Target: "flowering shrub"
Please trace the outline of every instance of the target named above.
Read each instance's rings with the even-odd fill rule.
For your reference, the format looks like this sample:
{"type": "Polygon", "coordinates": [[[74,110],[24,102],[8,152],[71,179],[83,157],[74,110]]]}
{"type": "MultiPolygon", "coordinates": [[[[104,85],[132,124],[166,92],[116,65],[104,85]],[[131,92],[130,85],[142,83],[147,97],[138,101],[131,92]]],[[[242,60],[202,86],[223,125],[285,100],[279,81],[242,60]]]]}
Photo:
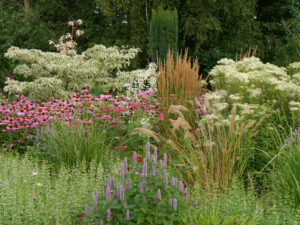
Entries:
{"type": "Polygon", "coordinates": [[[103,187],[103,193],[95,189],[93,196],[93,205],[86,205],[85,216],[81,222],[88,224],[94,223],[99,224],[181,224],[181,220],[187,211],[188,192],[182,181],[178,181],[176,177],[169,178],[166,171],[167,165],[167,155],[164,153],[164,159],[158,161],[157,154],[157,150],[155,147],[153,155],[150,154],[150,143],[148,142],[146,148],[146,156],[142,161],[135,152],[133,155],[133,167],[130,167],[126,157],[121,165],[119,184],[108,173],[108,178],[103,187]]]}
{"type": "Polygon", "coordinates": [[[7,80],[4,90],[10,94],[19,94],[28,95],[31,99],[38,100],[45,100],[54,99],[58,97],[67,97],[71,95],[72,91],[79,90],[83,87],[93,88],[97,84],[106,84],[112,82],[110,78],[112,76],[111,72],[115,70],[119,71],[124,67],[129,64],[130,59],[134,58],[140,49],[132,48],[125,48],[111,47],[107,48],[102,45],[96,45],[88,49],[81,54],[77,54],[75,48],[78,37],[82,35],[84,31],[76,30],[78,26],[82,24],[81,19],[76,22],[68,22],[72,29],[72,33],[68,33],[60,38],[59,43],[50,42],[60,53],[44,52],[34,49],[22,49],[13,46],[6,52],[5,56],[11,59],[26,63],[20,65],[15,68],[14,72],[35,79],[31,82],[21,82],[11,79],[7,80]]]}
{"type": "MultiPolygon", "coordinates": [[[[239,103],[259,104],[264,104],[281,103],[285,100],[287,104],[291,100],[297,100],[300,96],[300,82],[297,73],[292,76],[289,75],[286,68],[278,67],[269,63],[265,64],[261,62],[258,58],[252,57],[248,58],[245,58],[238,62],[228,59],[222,59],[218,61],[218,65],[213,68],[210,72],[212,79],[211,83],[215,90],[223,90],[227,92],[226,97],[237,99],[239,103]]],[[[288,68],[297,68],[298,63],[294,63],[288,68]]],[[[289,69],[293,72],[298,71],[296,70],[289,69]]]]}

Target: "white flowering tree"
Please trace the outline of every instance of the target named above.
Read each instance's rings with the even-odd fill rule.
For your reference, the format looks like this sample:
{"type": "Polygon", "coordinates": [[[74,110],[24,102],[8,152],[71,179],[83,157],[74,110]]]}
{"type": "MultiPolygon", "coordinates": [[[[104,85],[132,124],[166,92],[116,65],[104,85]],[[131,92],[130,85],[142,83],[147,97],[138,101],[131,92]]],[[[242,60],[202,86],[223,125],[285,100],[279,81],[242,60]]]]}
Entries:
{"type": "Polygon", "coordinates": [[[107,85],[111,82],[114,83],[110,76],[113,70],[119,71],[124,67],[129,65],[131,59],[135,57],[140,49],[132,48],[119,48],[115,46],[108,48],[102,45],[96,45],[79,54],[76,51],[76,42],[83,32],[77,28],[82,24],[82,20],[68,22],[73,31],[62,36],[57,44],[49,40],[49,44],[55,47],[58,51],[57,53],[51,52],[44,52],[40,50],[32,49],[22,49],[13,46],[6,52],[5,56],[13,60],[25,63],[15,67],[14,73],[21,74],[28,78],[32,78],[33,82],[22,82],[11,79],[7,80],[4,90],[10,94],[24,94],[35,100],[47,100],[59,97],[66,97],[70,95],[72,91],[81,89],[83,86],[91,89],[97,84],[107,85]]]}

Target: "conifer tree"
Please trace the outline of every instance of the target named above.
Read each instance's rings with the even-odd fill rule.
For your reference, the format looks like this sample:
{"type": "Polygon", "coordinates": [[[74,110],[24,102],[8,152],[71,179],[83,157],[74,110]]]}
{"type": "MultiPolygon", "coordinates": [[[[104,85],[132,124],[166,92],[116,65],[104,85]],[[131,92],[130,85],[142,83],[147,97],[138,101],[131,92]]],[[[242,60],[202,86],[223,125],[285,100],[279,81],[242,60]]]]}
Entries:
{"type": "Polygon", "coordinates": [[[152,17],[150,27],[150,42],[151,56],[153,61],[156,63],[157,57],[161,60],[165,60],[168,52],[169,48],[174,52],[177,52],[178,30],[178,19],[177,10],[172,11],[170,10],[164,10],[159,6],[158,11],[152,10],[152,17]]]}

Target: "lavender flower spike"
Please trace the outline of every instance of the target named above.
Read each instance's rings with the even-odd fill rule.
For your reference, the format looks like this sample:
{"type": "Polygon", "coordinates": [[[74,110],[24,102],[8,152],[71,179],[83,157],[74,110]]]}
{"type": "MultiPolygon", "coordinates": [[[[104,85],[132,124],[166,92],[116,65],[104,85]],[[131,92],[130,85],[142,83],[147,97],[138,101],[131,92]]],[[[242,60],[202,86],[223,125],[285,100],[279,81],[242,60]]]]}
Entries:
{"type": "Polygon", "coordinates": [[[168,154],[164,153],[163,162],[164,167],[167,167],[167,155],[168,154]]]}
{"type": "Polygon", "coordinates": [[[106,199],[108,202],[111,201],[111,197],[110,186],[107,186],[106,191],[106,199]]]}
{"type": "Polygon", "coordinates": [[[158,189],[156,198],[159,203],[161,200],[161,193],[160,189],[158,189]]]}
{"type": "Polygon", "coordinates": [[[108,186],[112,186],[111,183],[112,183],[111,180],[112,179],[110,174],[106,175],[108,176],[107,182],[108,186]]]}
{"type": "Polygon", "coordinates": [[[103,222],[103,220],[101,220],[100,223],[100,225],[104,225],[103,222]]]}
{"type": "Polygon", "coordinates": [[[126,181],[126,189],[130,189],[131,187],[130,180],[129,176],[126,181]]]}
{"type": "Polygon", "coordinates": [[[177,199],[175,197],[173,200],[173,207],[176,212],[177,210],[177,199]]]}
{"type": "Polygon", "coordinates": [[[170,197],[169,202],[169,207],[173,206],[172,205],[172,199],[170,197]]]}
{"type": "Polygon", "coordinates": [[[107,213],[107,217],[110,221],[111,217],[112,214],[110,209],[109,209],[105,212],[107,213]]]}
{"type": "Polygon", "coordinates": [[[85,209],[87,217],[88,216],[90,215],[90,208],[88,204],[87,204],[85,209]]]}
{"type": "Polygon", "coordinates": [[[133,168],[136,168],[137,160],[137,154],[138,153],[134,152],[133,157],[133,168]]]}
{"type": "Polygon", "coordinates": [[[128,172],[128,168],[127,157],[125,157],[124,160],[124,172],[127,173],[128,172]]]}
{"type": "Polygon", "coordinates": [[[126,219],[129,220],[130,218],[130,213],[128,209],[126,212],[126,219]]]}
{"type": "Polygon", "coordinates": [[[145,175],[147,177],[148,173],[147,175],[147,158],[145,158],[144,160],[143,169],[143,173],[142,171],[144,177],[145,175]]]}
{"type": "Polygon", "coordinates": [[[93,204],[94,208],[94,214],[96,214],[96,209],[98,202],[98,196],[96,188],[95,187],[94,192],[93,204]]]}
{"type": "Polygon", "coordinates": [[[157,147],[154,147],[154,156],[157,161],[158,154],[157,156],[157,147]]]}
{"type": "Polygon", "coordinates": [[[159,168],[162,169],[163,167],[163,161],[161,160],[159,160],[159,168]]]}
{"type": "Polygon", "coordinates": [[[184,188],[184,185],[182,181],[180,181],[178,189],[180,192],[183,192],[184,188]]]}
{"type": "Polygon", "coordinates": [[[121,167],[120,174],[121,179],[124,180],[124,178],[125,168],[123,163],[121,163],[121,167]]]}
{"type": "Polygon", "coordinates": [[[146,147],[146,158],[150,159],[150,142],[147,142],[146,147]]]}
{"type": "Polygon", "coordinates": [[[185,188],[184,195],[184,200],[187,201],[188,199],[188,192],[187,188],[185,188]]]}
{"type": "Polygon", "coordinates": [[[123,201],[125,200],[125,189],[121,184],[120,189],[120,200],[123,201]]]}

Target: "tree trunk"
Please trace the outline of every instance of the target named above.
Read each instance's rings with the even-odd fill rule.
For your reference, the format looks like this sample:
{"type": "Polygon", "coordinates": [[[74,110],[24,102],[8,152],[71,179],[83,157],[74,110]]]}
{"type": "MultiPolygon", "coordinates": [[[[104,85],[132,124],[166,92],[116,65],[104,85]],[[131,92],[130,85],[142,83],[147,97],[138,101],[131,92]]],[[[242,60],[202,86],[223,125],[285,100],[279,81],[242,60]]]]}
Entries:
{"type": "Polygon", "coordinates": [[[24,0],[24,4],[25,10],[26,10],[30,9],[31,5],[31,1],[29,0],[24,0]]]}

